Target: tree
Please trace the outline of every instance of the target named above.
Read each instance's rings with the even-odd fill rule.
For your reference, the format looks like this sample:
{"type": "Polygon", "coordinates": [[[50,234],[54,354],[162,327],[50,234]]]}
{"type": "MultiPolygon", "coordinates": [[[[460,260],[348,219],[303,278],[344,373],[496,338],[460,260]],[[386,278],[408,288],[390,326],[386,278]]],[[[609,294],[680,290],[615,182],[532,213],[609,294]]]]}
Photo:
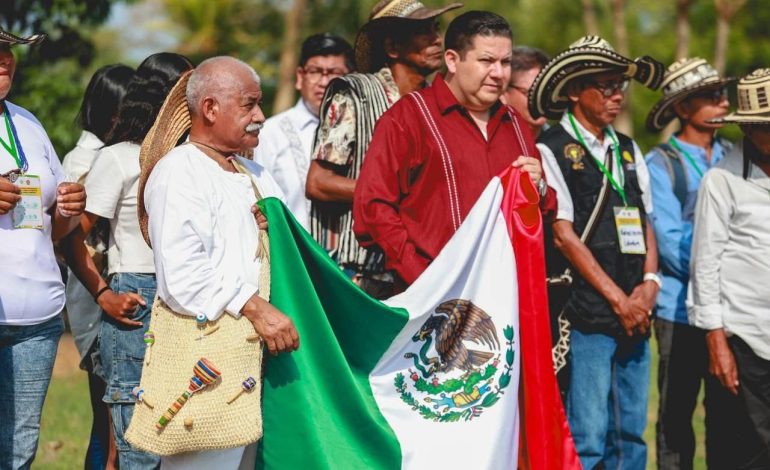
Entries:
{"type": "MultiPolygon", "coordinates": [[[[629,57],[629,43],[626,23],[625,6],[626,0],[611,0],[612,14],[612,21],[615,40],[614,46],[619,54],[625,57],[629,57]]],[[[614,124],[617,129],[628,135],[633,136],[633,117],[629,109],[631,106],[631,94],[629,89],[626,94],[622,109],[614,124]]]]}
{"type": "Polygon", "coordinates": [[[290,108],[294,100],[294,80],[295,70],[298,64],[298,55],[297,51],[300,43],[300,36],[303,23],[303,15],[307,6],[307,0],[293,0],[291,7],[287,10],[284,16],[284,34],[280,52],[278,88],[275,97],[273,108],[274,113],[290,108]]]}
{"type": "Polygon", "coordinates": [[[596,16],[596,11],[594,5],[593,0],[581,0],[583,12],[582,16],[585,29],[587,35],[599,35],[599,31],[598,24],[596,16]]]}
{"type": "Polygon", "coordinates": [[[689,54],[689,42],[690,36],[689,13],[693,0],[677,0],[676,29],[676,48],[675,59],[678,60],[687,57],[689,54]]]}
{"type": "Polygon", "coordinates": [[[85,73],[94,60],[96,50],[90,36],[95,28],[106,20],[112,6],[117,0],[83,0],[76,2],[41,0],[3,0],[0,4],[0,26],[9,31],[19,33],[42,32],[47,34],[47,38],[42,44],[29,48],[15,48],[18,64],[10,99],[32,111],[42,122],[60,156],[73,147],[79,133],[74,121],[87,82],[90,76],[85,73]]]}
{"type": "Polygon", "coordinates": [[[717,18],[716,37],[714,57],[714,65],[720,74],[724,74],[726,63],[727,47],[730,30],[730,22],[737,12],[746,4],[746,0],[715,0],[715,5],[717,12],[717,18]]]}

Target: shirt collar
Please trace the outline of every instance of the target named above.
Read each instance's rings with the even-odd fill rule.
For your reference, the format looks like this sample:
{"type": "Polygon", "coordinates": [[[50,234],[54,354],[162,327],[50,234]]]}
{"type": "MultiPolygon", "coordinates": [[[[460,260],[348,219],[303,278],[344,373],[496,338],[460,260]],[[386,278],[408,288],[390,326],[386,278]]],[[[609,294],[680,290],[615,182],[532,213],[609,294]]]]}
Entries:
{"type": "Polygon", "coordinates": [[[103,147],[104,143],[94,134],[88,131],[83,130],[77,142],[77,146],[90,150],[97,150],[103,147]]]}
{"type": "MultiPolygon", "coordinates": [[[[612,144],[612,139],[606,137],[601,141],[591,132],[587,130],[577,118],[573,116],[574,123],[581,134],[586,145],[590,147],[597,147],[604,148],[612,144]]],[[[570,136],[575,139],[579,140],[577,134],[576,136],[568,116],[568,112],[565,111],[561,118],[560,123],[570,136]]],[[[610,132],[615,133],[615,131],[611,124],[605,128],[605,131],[609,130],[610,132]]]]}
{"type": "Polygon", "coordinates": [[[292,109],[295,123],[300,130],[302,130],[311,125],[317,126],[319,122],[319,118],[312,113],[301,97],[292,109]]]}
{"type": "MultiPolygon", "coordinates": [[[[442,115],[445,115],[454,109],[465,110],[465,108],[459,103],[441,74],[437,74],[434,79],[431,86],[434,90],[437,104],[442,115]]],[[[505,109],[500,101],[497,101],[490,110],[490,121],[496,118],[501,113],[505,113],[505,109]]]]}
{"type": "Polygon", "coordinates": [[[706,158],[706,152],[704,148],[684,141],[680,139],[676,136],[672,136],[676,142],[682,149],[695,158],[697,158],[708,168],[712,167],[723,158],[724,150],[718,138],[714,138],[712,146],[712,157],[710,165],[706,158]]]}

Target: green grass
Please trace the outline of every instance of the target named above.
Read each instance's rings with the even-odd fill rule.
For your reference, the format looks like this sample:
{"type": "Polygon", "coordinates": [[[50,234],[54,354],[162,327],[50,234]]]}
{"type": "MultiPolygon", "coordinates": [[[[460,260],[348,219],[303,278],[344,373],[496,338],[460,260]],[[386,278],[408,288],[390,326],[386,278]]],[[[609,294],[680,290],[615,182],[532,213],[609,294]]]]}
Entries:
{"type": "MultiPolygon", "coordinates": [[[[33,468],[38,469],[72,469],[81,468],[87,446],[91,422],[91,415],[86,372],[77,370],[62,377],[56,377],[52,380],[43,413],[39,448],[33,468]]],[[[658,403],[657,378],[657,347],[653,338],[652,349],[652,364],[648,423],[645,434],[645,438],[648,445],[648,460],[647,469],[655,469],[655,426],[658,403]]],[[[694,419],[697,441],[696,455],[694,465],[694,469],[705,469],[703,410],[701,395],[694,419]]]]}

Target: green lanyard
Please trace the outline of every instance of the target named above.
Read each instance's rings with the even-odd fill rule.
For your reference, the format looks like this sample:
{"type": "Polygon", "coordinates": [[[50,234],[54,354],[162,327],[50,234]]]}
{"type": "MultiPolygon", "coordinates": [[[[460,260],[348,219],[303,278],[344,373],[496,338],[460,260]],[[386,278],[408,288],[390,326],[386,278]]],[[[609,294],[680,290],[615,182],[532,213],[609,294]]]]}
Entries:
{"type": "Polygon", "coordinates": [[[701,178],[703,177],[703,173],[701,169],[697,165],[693,157],[679,145],[676,141],[673,136],[669,140],[669,144],[675,148],[679,153],[684,155],[690,164],[701,178]]]}
{"type": "Polygon", "coordinates": [[[604,132],[613,142],[617,168],[619,169],[620,184],[617,182],[610,171],[606,167],[602,161],[591,152],[575,122],[572,113],[568,111],[567,114],[573,129],[579,141],[591,154],[600,170],[608,179],[612,186],[619,195],[624,205],[627,206],[627,202],[624,187],[624,176],[618,140],[613,132],[606,128],[604,132]]]}
{"type": "Polygon", "coordinates": [[[8,152],[13,158],[16,163],[18,168],[21,169],[23,168],[23,164],[19,155],[16,145],[13,133],[8,115],[7,108],[3,113],[6,128],[10,143],[6,142],[5,140],[0,137],[0,143],[8,152]]]}

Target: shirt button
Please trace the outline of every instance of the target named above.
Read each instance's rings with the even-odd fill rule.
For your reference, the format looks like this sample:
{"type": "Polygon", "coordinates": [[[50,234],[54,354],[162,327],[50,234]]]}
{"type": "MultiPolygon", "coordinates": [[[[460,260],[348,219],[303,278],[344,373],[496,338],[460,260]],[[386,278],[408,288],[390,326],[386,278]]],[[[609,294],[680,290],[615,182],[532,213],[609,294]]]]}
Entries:
{"type": "Polygon", "coordinates": [[[116,401],[120,399],[121,396],[119,392],[115,391],[117,392],[113,392],[111,396],[112,398],[112,400],[116,401]]]}

